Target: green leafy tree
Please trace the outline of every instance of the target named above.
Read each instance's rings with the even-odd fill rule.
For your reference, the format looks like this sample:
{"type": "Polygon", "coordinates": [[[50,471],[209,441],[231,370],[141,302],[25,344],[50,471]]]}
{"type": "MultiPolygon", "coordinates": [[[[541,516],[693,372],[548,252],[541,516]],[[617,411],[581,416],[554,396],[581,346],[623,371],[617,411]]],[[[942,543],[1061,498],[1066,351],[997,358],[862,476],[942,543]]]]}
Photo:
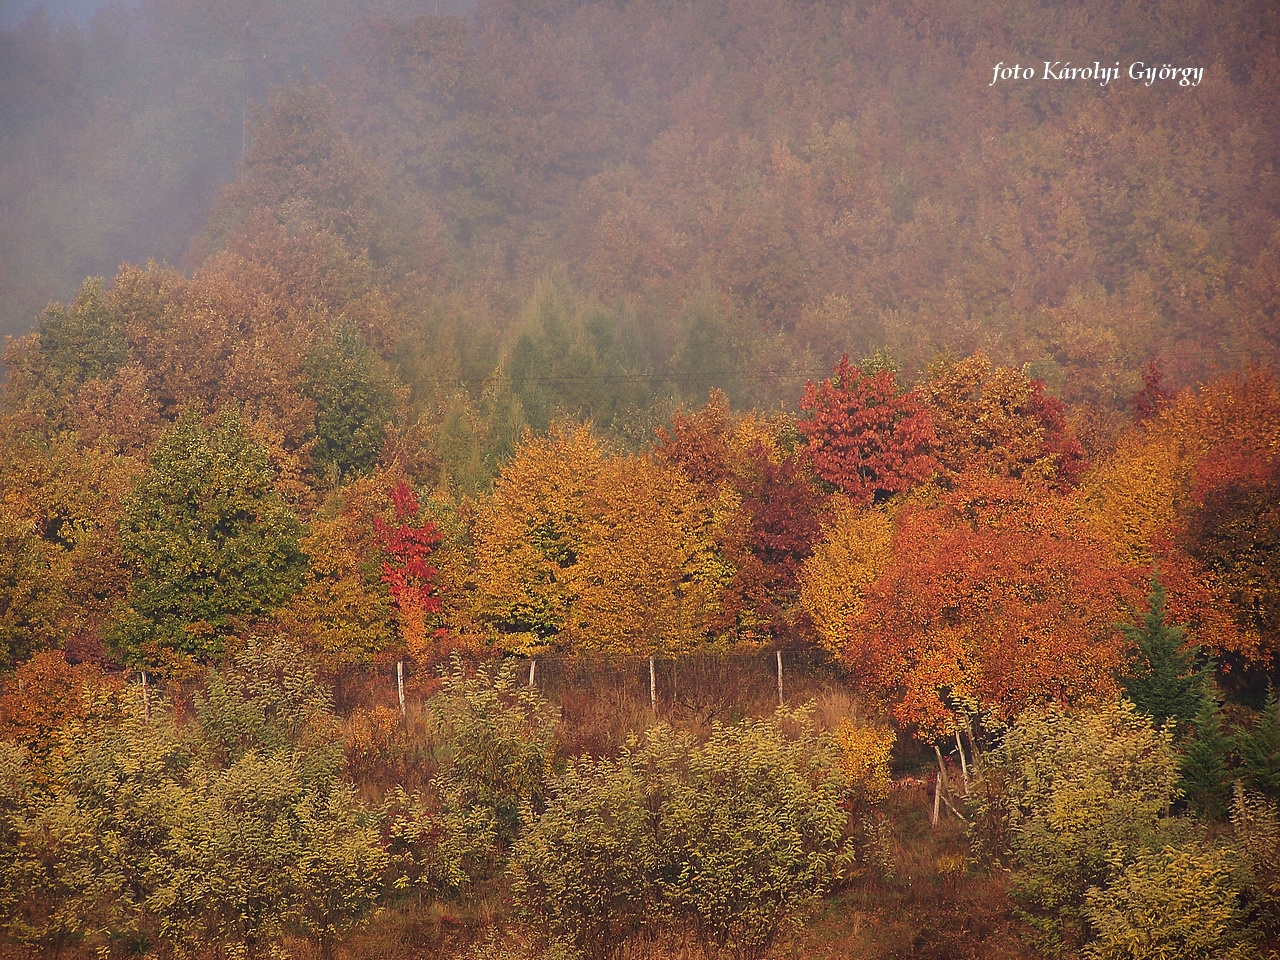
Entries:
{"type": "Polygon", "coordinates": [[[650,754],[663,775],[659,838],[662,860],[661,883],[666,899],[689,918],[705,951],[750,960],[764,956],[787,926],[799,925],[830,884],[846,817],[839,805],[849,785],[836,766],[836,755],[827,741],[816,736],[803,714],[780,714],[773,719],[716,727],[707,743],[682,757],[665,742],[663,734],[651,736],[650,754]]]}
{"type": "Polygon", "coordinates": [[[655,820],[648,801],[651,791],[644,767],[627,751],[619,761],[580,759],[551,782],[551,798],[544,813],[529,825],[512,850],[513,891],[519,904],[529,913],[541,918],[552,934],[571,942],[588,957],[598,960],[625,949],[629,940],[665,914],[657,876],[661,862],[655,820]]]}
{"type": "Polygon", "coordinates": [[[296,760],[303,782],[324,789],[334,782],[343,764],[343,755],[330,705],[330,691],[319,682],[303,651],[289,641],[251,639],[224,668],[209,670],[204,693],[194,697],[199,734],[197,743],[204,757],[219,769],[229,767],[248,755],[288,756],[296,760]]]}
{"type": "Polygon", "coordinates": [[[1041,932],[1046,947],[1055,950],[1083,943],[1085,930],[1085,894],[1091,887],[1104,887],[1117,861],[1128,864],[1141,852],[1159,845],[1157,838],[1165,831],[1164,815],[1176,794],[1177,764],[1168,730],[1158,731],[1130,704],[1122,702],[1091,712],[1068,714],[1056,709],[1025,712],[1006,733],[1003,749],[989,753],[978,794],[978,835],[1007,840],[1012,863],[1011,892],[1025,918],[1041,932]]]}
{"type": "Polygon", "coordinates": [[[382,821],[391,871],[396,889],[415,889],[420,893],[438,897],[452,897],[461,895],[492,874],[496,857],[497,836],[496,821],[491,811],[478,806],[464,811],[442,808],[438,798],[398,787],[383,802],[382,821]]]}
{"type": "Polygon", "coordinates": [[[319,471],[335,470],[339,478],[366,472],[373,467],[382,451],[395,409],[396,400],[392,376],[376,353],[361,343],[353,330],[339,330],[332,341],[314,349],[307,361],[304,394],[316,404],[315,429],[317,440],[312,457],[319,471]]]}
{"type": "Polygon", "coordinates": [[[848,815],[842,805],[851,784],[831,737],[816,733],[806,710],[730,726],[716,726],[705,745],[663,724],[630,741],[617,761],[580,761],[553,781],[545,812],[531,821],[512,851],[513,890],[525,911],[542,919],[552,935],[570,941],[592,959],[623,953],[640,937],[691,931],[707,956],[729,956],[746,960],[764,955],[787,927],[799,925],[831,883],[848,815]]]}
{"type": "Polygon", "coordinates": [[[325,796],[313,792],[303,796],[293,811],[301,838],[301,854],[289,868],[289,874],[295,886],[298,905],[289,925],[317,942],[323,959],[331,957],[336,939],[370,913],[380,901],[385,889],[384,880],[388,859],[379,837],[377,817],[362,806],[349,783],[337,782],[325,796]]]}
{"type": "Polygon", "coordinates": [[[272,486],[273,476],[265,453],[249,436],[236,414],[225,411],[212,429],[205,429],[194,412],[188,412],[163,435],[134,494],[127,502],[119,536],[124,557],[134,570],[128,609],[115,633],[130,660],[170,670],[188,669],[193,661],[205,662],[221,654],[227,637],[250,621],[281,606],[301,585],[305,559],[299,545],[300,523],[272,486]]]}
{"type": "Polygon", "coordinates": [[[8,936],[51,955],[74,944],[108,953],[112,944],[141,945],[155,929],[150,898],[173,810],[179,803],[192,760],[170,716],[156,700],[148,717],[139,689],[133,688],[118,722],[99,725],[69,725],[54,734],[66,746],[40,768],[19,769],[17,783],[27,780],[27,787],[5,819],[16,841],[11,850],[9,903],[2,920],[8,936]]]}
{"type": "Polygon", "coordinates": [[[327,689],[320,685],[295,644],[279,640],[251,640],[224,669],[211,671],[206,695],[197,699],[196,735],[189,746],[200,761],[186,782],[181,804],[176,804],[150,902],[159,907],[160,929],[167,940],[188,949],[219,940],[242,945],[248,953],[262,952],[283,933],[294,930],[314,939],[327,956],[338,933],[360,920],[381,897],[386,863],[374,816],[359,803],[351,787],[339,779],[343,755],[327,689]]]}
{"type": "Polygon", "coordinates": [[[646,362],[624,319],[599,308],[574,304],[549,283],[539,287],[526,307],[514,341],[504,357],[501,368],[511,396],[520,405],[529,426],[538,434],[547,430],[555,419],[567,417],[587,421],[604,430],[651,399],[640,373],[646,362]]]}
{"type": "Polygon", "coordinates": [[[1124,695],[1141,712],[1150,716],[1158,729],[1171,721],[1176,735],[1186,733],[1199,714],[1212,670],[1212,664],[1196,666],[1199,646],[1187,645],[1185,627],[1167,622],[1167,593],[1157,577],[1152,582],[1147,611],[1140,624],[1121,624],[1120,628],[1130,645],[1129,663],[1125,673],[1118,678],[1124,695]]]}
{"type": "Polygon", "coordinates": [[[104,295],[104,282],[102,278],[88,278],[69,309],[55,303],[45,310],[39,321],[41,352],[55,383],[75,387],[90,379],[111,377],[128,358],[128,346],[125,335],[123,315],[104,295]]]}
{"type": "Polygon", "coordinates": [[[326,692],[317,686],[291,645],[250,643],[223,672],[220,687],[198,705],[196,722],[179,728],[169,705],[153,694],[148,705],[137,685],[128,690],[119,714],[71,721],[56,733],[65,745],[36,769],[22,750],[0,749],[0,836],[11,839],[13,855],[0,869],[0,924],[10,937],[49,954],[74,946],[100,954],[141,954],[151,945],[165,955],[200,955],[212,945],[224,956],[258,957],[272,954],[281,937],[290,932],[312,938],[325,954],[338,934],[364,917],[382,895],[387,864],[374,815],[358,802],[351,787],[338,779],[341,752],[326,692]]]}
{"type": "Polygon", "coordinates": [[[11,411],[24,415],[29,423],[42,425],[47,431],[71,427],[76,392],[87,380],[111,378],[129,357],[123,315],[104,292],[104,279],[91,277],[85,280],[75,299],[69,307],[56,303],[47,307],[39,317],[37,332],[15,342],[4,358],[8,374],[5,390],[7,405],[11,411]]]}
{"type": "Polygon", "coordinates": [[[443,770],[434,782],[447,810],[462,814],[474,813],[490,820],[499,855],[504,854],[520,830],[523,806],[539,812],[545,799],[554,757],[558,712],[537,691],[517,683],[514,661],[507,661],[495,671],[484,665],[469,676],[457,658],[444,676],[442,689],[429,701],[428,708],[439,723],[443,770]]]}

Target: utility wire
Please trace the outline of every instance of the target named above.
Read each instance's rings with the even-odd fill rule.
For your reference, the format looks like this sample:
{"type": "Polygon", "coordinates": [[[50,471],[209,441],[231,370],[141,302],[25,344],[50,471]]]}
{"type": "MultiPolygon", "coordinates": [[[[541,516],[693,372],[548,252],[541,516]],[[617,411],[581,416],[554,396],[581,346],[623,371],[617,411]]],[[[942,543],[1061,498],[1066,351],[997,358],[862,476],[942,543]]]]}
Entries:
{"type": "MultiPolygon", "coordinates": [[[[694,383],[782,381],[787,380],[820,382],[833,376],[833,370],[825,369],[821,372],[769,370],[739,372],[728,371],[655,374],[607,374],[548,376],[528,376],[496,375],[466,378],[430,378],[417,381],[439,387],[450,386],[529,384],[612,383],[694,383]]],[[[1275,351],[1263,351],[1234,348],[1226,349],[1201,348],[1178,352],[1183,355],[1189,354],[1201,357],[1232,358],[1257,361],[1264,365],[1275,358],[1275,351]]]]}
{"type": "Polygon", "coordinates": [[[529,383],[548,384],[573,383],[677,383],[733,381],[759,381],[793,379],[820,379],[831,374],[814,374],[805,372],[759,371],[751,373],[730,373],[646,374],[609,374],[547,377],[543,376],[488,376],[484,377],[427,379],[419,381],[437,386],[459,386],[477,384],[525,384],[529,383]]]}

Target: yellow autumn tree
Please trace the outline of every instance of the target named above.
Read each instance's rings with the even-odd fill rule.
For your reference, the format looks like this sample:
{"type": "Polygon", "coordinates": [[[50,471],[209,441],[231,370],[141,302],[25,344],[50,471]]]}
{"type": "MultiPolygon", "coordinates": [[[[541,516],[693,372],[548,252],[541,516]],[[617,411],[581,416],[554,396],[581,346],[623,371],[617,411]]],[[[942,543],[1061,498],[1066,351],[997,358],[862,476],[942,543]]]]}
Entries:
{"type": "Polygon", "coordinates": [[[303,587],[276,617],[284,628],[302,641],[309,651],[328,667],[349,663],[366,663],[395,643],[394,611],[390,597],[378,581],[378,553],[374,540],[374,519],[386,509],[383,478],[362,478],[344,488],[309,524],[309,533],[301,544],[310,561],[303,587]]]}
{"type": "Polygon", "coordinates": [[[717,589],[728,575],[714,548],[715,505],[700,501],[696,487],[677,469],[647,456],[608,456],[588,427],[556,425],[546,437],[526,437],[495,483],[493,495],[480,505],[475,529],[476,615],[505,650],[533,653],[548,646],[622,654],[678,652],[701,641],[714,614],[717,589]]]}
{"type": "Polygon", "coordinates": [[[933,455],[938,463],[939,479],[948,484],[964,473],[1014,478],[1067,488],[1075,484],[1085,467],[1083,451],[1066,423],[1063,403],[1045,392],[1045,384],[1012,367],[996,367],[980,352],[958,361],[947,357],[930,365],[926,381],[918,388],[931,416],[936,439],[933,455]]]}
{"type": "Polygon", "coordinates": [[[569,609],[577,599],[578,583],[574,570],[589,542],[599,537],[598,522],[593,515],[589,492],[595,489],[603,467],[604,451],[588,427],[556,424],[546,436],[536,437],[528,432],[495,482],[493,493],[479,505],[475,527],[476,588],[475,603],[476,618],[489,628],[499,646],[515,653],[532,653],[559,641],[569,622],[569,609]]]}
{"type": "Polygon", "coordinates": [[[575,569],[578,600],[572,611],[571,629],[578,647],[616,653],[673,654],[686,651],[701,641],[715,612],[719,585],[728,574],[714,547],[713,531],[715,516],[711,506],[700,499],[695,487],[677,470],[644,455],[612,458],[604,463],[591,494],[597,526],[575,569]]]}
{"type": "Polygon", "coordinates": [[[874,581],[890,558],[893,530],[890,516],[882,509],[860,508],[847,498],[837,497],[834,501],[834,515],[821,540],[803,566],[800,577],[801,604],[814,623],[822,646],[834,653],[840,653],[847,639],[849,620],[861,611],[864,588],[874,581]]]}
{"type": "Polygon", "coordinates": [[[1146,567],[1154,562],[1152,543],[1172,526],[1189,493],[1189,479],[1193,456],[1183,438],[1165,422],[1149,433],[1126,435],[1120,442],[1114,455],[1098,465],[1088,478],[1079,495],[1079,502],[1092,529],[1101,540],[1110,544],[1119,562],[1146,567]]]}
{"type": "Polygon", "coordinates": [[[893,728],[871,724],[847,717],[842,720],[834,732],[836,743],[839,749],[838,763],[852,790],[863,799],[876,804],[888,798],[891,779],[890,772],[890,757],[897,738],[893,728]]]}

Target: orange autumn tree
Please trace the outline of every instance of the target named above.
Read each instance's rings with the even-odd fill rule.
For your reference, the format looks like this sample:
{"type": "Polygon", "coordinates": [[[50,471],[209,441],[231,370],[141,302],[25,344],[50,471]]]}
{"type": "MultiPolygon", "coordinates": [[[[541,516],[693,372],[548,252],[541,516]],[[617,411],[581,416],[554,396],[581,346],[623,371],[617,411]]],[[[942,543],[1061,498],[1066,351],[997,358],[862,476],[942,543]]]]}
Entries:
{"type": "Polygon", "coordinates": [[[754,451],[758,446],[770,461],[777,463],[782,459],[775,426],[753,412],[732,412],[726,393],[712,389],[707,405],[691,413],[681,406],[672,416],[670,427],[658,427],[655,455],[663,462],[680,468],[705,496],[715,496],[721,487],[753,467],[754,451]]]}
{"type": "Polygon", "coordinates": [[[866,590],[863,604],[850,619],[843,655],[862,684],[891,700],[899,722],[917,725],[925,738],[940,738],[957,729],[963,717],[973,717],[1000,726],[1032,704],[1049,702],[1072,704],[1114,694],[1114,672],[1122,663],[1123,641],[1115,625],[1139,594],[1137,572],[1120,567],[1071,514],[1068,502],[1039,489],[1008,480],[985,480],[960,489],[932,507],[908,506],[900,516],[893,540],[893,558],[866,590]]]}
{"type": "Polygon", "coordinates": [[[120,713],[121,705],[119,694],[124,686],[123,678],[104,673],[99,667],[88,663],[70,664],[62,651],[46,650],[37,654],[0,681],[0,740],[22,745],[33,753],[39,763],[49,755],[63,753],[68,747],[59,735],[64,728],[77,725],[95,726],[120,713]]]}
{"type": "Polygon", "coordinates": [[[1191,475],[1191,504],[1183,539],[1186,549],[1215,579],[1237,624],[1245,635],[1259,640],[1258,659],[1272,660],[1280,649],[1280,388],[1270,371],[1258,370],[1245,379],[1230,378],[1205,391],[1205,407],[1229,404],[1231,426],[1240,425],[1237,434],[1219,439],[1200,456],[1191,475]]]}
{"type": "Polygon", "coordinates": [[[1274,627],[1258,614],[1268,595],[1270,508],[1267,498],[1268,481],[1280,444],[1280,386],[1268,370],[1256,369],[1244,374],[1227,375],[1162,401],[1155,416],[1120,440],[1116,452],[1087,477],[1081,491],[1081,509],[1098,539],[1107,543],[1120,563],[1159,567],[1161,580],[1168,591],[1170,616],[1191,628],[1197,641],[1215,655],[1223,666],[1267,661],[1280,646],[1274,627]]]}
{"type": "Polygon", "coordinates": [[[961,474],[972,473],[1050,484],[1064,490],[1077,484],[1087,466],[1082,448],[1066,424],[1064,404],[1045,392],[1045,384],[1011,367],[994,367],[982,353],[961,360],[943,359],[932,364],[920,392],[931,417],[936,436],[935,454],[941,480],[953,485],[961,474]]]}

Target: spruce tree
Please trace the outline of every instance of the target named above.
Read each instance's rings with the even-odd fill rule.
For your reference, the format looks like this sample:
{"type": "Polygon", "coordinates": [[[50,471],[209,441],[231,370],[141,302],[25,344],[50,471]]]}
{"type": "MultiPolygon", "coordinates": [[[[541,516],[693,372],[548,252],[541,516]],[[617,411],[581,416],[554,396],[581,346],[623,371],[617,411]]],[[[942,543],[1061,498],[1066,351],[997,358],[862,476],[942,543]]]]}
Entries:
{"type": "Polygon", "coordinates": [[[1269,688],[1262,714],[1256,727],[1252,732],[1241,732],[1237,739],[1237,748],[1242,761],[1243,773],[1250,788],[1261,792],[1274,799],[1280,799],[1280,710],[1274,688],[1269,688]]]}
{"type": "Polygon", "coordinates": [[[1183,748],[1180,786],[1191,808],[1206,819],[1219,820],[1225,816],[1229,805],[1231,772],[1227,764],[1232,742],[1222,729],[1219,705],[1212,693],[1205,691],[1188,738],[1183,748]]]}
{"type": "Polygon", "coordinates": [[[1184,736],[1202,711],[1212,665],[1211,661],[1197,667],[1199,646],[1186,644],[1186,631],[1182,626],[1168,622],[1166,612],[1166,592],[1158,578],[1153,578],[1149,600],[1149,608],[1140,624],[1121,624],[1120,628],[1131,645],[1128,669],[1118,679],[1125,696],[1142,712],[1150,716],[1157,729],[1172,721],[1176,737],[1184,736]]]}

